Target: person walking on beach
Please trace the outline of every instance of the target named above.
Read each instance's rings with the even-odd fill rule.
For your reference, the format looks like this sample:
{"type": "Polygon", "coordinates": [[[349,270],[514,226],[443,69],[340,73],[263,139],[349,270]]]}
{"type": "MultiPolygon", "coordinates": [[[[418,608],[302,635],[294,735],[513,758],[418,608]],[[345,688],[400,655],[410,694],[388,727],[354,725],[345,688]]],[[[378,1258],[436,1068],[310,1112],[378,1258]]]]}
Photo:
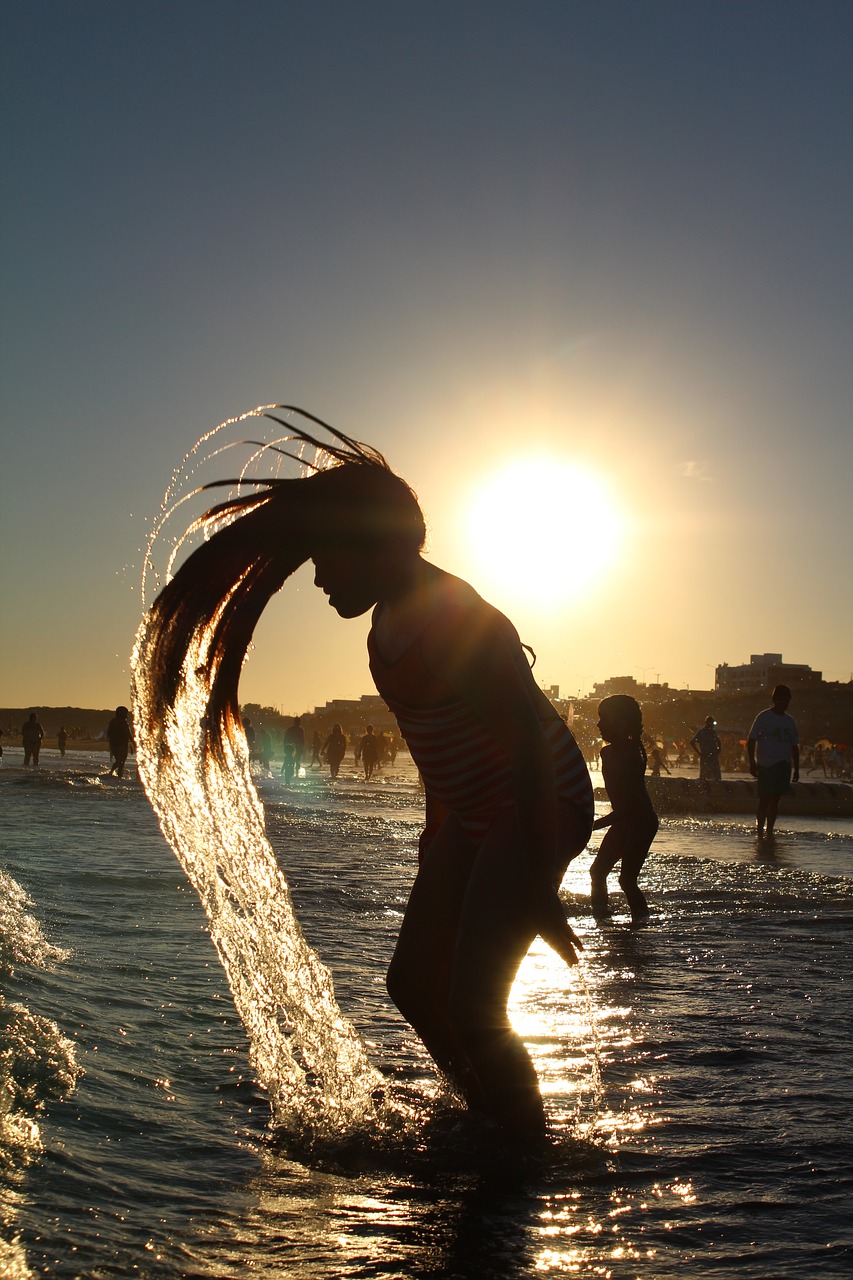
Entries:
{"type": "Polygon", "coordinates": [[[542,1135],[545,1111],[531,1057],[508,1017],[507,1004],[517,969],[537,933],[570,965],[579,945],[557,893],[568,862],[585,848],[592,828],[593,796],[587,769],[574,738],[534,679],[515,627],[468,584],[424,559],[425,523],[416,496],[376,451],[329,428],[330,444],[284,423],[290,439],[316,447],[312,473],[297,479],[272,478],[258,491],[221,503],[207,518],[217,528],[177,571],[150,608],[138,648],[149,674],[150,734],[154,740],[179,688],[183,672],[204,643],[209,724],[204,753],[223,752],[223,738],[237,737],[237,682],[243,658],[264,605],[302,562],[313,561],[315,583],[341,618],[356,618],[373,611],[367,651],[377,691],[391,710],[424,781],[427,808],[419,864],[386,982],[392,999],[423,1041],[440,1070],[467,1102],[517,1135],[542,1135]]]}
{"type": "Polygon", "coordinates": [[[380,756],[380,743],[374,732],[373,724],[367,724],[365,733],[360,740],[356,748],[355,755],[355,763],[361,762],[365,781],[370,780],[377,767],[380,756]]]}
{"type": "Polygon", "coordinates": [[[328,763],[331,777],[337,779],[341,763],[345,755],[347,743],[340,723],[335,723],[322,748],[322,754],[328,763]]]}
{"type": "Polygon", "coordinates": [[[642,923],[649,915],[647,900],[638,884],[638,878],[658,828],[658,819],[645,785],[646,753],[643,743],[642,713],[639,704],[630,695],[614,695],[600,703],[598,727],[606,744],[601,750],[601,765],[605,787],[612,807],[611,813],[596,819],[594,829],[609,827],[590,869],[591,883],[591,903],[594,914],[604,916],[609,914],[607,878],[617,864],[621,862],[619,883],[627,899],[633,924],[642,923]]]}
{"type": "Polygon", "coordinates": [[[708,716],[704,723],[691,740],[690,744],[699,758],[699,779],[703,782],[721,781],[720,757],[721,747],[721,742],[716,730],[716,722],[712,716],[708,716]]]}
{"type": "Polygon", "coordinates": [[[116,708],[114,717],[109,722],[106,734],[112,759],[112,764],[108,774],[122,778],[132,739],[131,729],[129,722],[129,709],[125,706],[120,706],[116,708]]]}
{"type": "Polygon", "coordinates": [[[43,727],[38,720],[36,711],[31,711],[27,720],[22,726],[21,733],[24,752],[24,765],[38,766],[39,762],[40,751],[44,733],[43,727]]]}
{"type": "Polygon", "coordinates": [[[64,758],[66,753],[66,745],[68,738],[67,732],[63,726],[61,726],[57,735],[57,746],[59,750],[61,758],[64,758]]]}
{"type": "Polygon", "coordinates": [[[799,782],[799,737],[796,721],[787,711],[791,698],[791,691],[787,686],[779,684],[773,689],[771,707],[763,711],[755,718],[748,735],[748,750],[750,773],[757,778],[758,801],[757,818],[757,837],[762,838],[765,834],[773,836],[780,798],[789,792],[791,782],[799,782]]]}

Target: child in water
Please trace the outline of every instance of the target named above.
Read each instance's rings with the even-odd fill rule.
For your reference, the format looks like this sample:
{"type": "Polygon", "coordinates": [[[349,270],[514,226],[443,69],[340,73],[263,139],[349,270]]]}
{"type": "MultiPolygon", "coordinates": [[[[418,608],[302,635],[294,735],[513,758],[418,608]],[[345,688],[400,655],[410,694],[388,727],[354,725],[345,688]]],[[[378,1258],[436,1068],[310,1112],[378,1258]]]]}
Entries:
{"type": "Polygon", "coordinates": [[[633,923],[643,922],[649,915],[647,900],[638,885],[638,878],[658,828],[658,819],[645,786],[646,752],[642,742],[643,729],[641,708],[634,698],[627,695],[615,695],[604,700],[599,707],[599,730],[606,743],[601,752],[603,778],[612,809],[611,813],[596,820],[593,828],[609,827],[591,867],[591,902],[594,914],[608,915],[607,877],[621,859],[619,883],[628,901],[633,923]]]}
{"type": "Polygon", "coordinates": [[[237,681],[253,629],[267,602],[302,562],[313,561],[316,583],[340,617],[354,618],[373,611],[367,651],[376,688],[394,714],[425,784],[426,814],[419,864],[387,979],[390,996],[423,1041],[441,1071],[468,1103],[519,1135],[543,1134],[545,1117],[535,1069],[506,1012],[516,970],[537,933],[569,964],[576,964],[576,940],[557,893],[568,862],[585,848],[592,828],[593,802],[589,773],[571,732],[535,682],[514,626],[467,583],[424,560],[425,522],[414,493],[376,451],[330,429],[330,444],[284,423],[293,439],[316,448],[312,474],[257,483],[261,490],[220,504],[199,524],[216,529],[166,584],[148,614],[146,650],[152,705],[168,712],[186,666],[205,652],[209,694],[205,753],[222,754],[224,739],[239,736],[237,681]]]}

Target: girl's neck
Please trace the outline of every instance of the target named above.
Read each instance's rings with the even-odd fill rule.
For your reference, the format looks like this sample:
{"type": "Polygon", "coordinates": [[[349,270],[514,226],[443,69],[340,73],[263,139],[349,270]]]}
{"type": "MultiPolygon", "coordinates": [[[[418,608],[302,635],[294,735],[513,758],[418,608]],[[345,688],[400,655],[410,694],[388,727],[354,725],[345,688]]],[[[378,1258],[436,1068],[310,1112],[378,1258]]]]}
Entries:
{"type": "Polygon", "coordinates": [[[380,652],[387,661],[395,661],[423,632],[433,616],[436,599],[435,587],[442,572],[419,557],[406,577],[399,580],[394,589],[380,600],[373,613],[372,630],[380,652]]]}

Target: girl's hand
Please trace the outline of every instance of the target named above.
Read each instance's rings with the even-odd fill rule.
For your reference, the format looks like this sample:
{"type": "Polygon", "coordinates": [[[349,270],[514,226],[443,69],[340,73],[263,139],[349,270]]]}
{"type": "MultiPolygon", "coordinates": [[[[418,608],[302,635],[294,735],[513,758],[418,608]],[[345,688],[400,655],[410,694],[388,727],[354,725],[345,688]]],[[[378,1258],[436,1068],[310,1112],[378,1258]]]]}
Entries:
{"type": "Polygon", "coordinates": [[[578,963],[577,950],[583,950],[582,943],[568,924],[565,911],[556,889],[551,884],[538,886],[536,893],[535,914],[538,932],[545,942],[571,967],[578,963]]]}

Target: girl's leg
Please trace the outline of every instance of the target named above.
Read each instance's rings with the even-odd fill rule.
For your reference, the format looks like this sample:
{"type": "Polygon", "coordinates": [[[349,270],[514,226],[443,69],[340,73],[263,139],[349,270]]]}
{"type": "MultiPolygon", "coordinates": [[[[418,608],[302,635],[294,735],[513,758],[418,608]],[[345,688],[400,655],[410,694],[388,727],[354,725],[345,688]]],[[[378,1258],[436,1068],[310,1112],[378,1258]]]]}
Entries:
{"type": "Polygon", "coordinates": [[[637,921],[647,918],[649,914],[647,900],[638,885],[638,878],[658,828],[657,819],[627,831],[622,858],[619,883],[627,899],[633,920],[637,921]]]}
{"type": "Polygon", "coordinates": [[[387,977],[387,985],[391,999],[422,1040],[438,1066],[471,1105],[483,1105],[482,1090],[449,1013],[449,993],[459,919],[476,850],[455,818],[447,817],[428,846],[414,882],[387,977]]]}
{"type": "MultiPolygon", "coordinates": [[[[544,1133],[545,1117],[535,1069],[523,1042],[512,1027],[507,1014],[507,1004],[515,975],[537,932],[528,907],[529,872],[520,860],[520,835],[514,813],[496,821],[480,847],[469,877],[460,919],[449,998],[450,1015],[481,1086],[485,1106],[492,1116],[514,1132],[534,1135],[544,1133]]],[[[558,883],[569,860],[583,849],[588,838],[588,826],[570,806],[561,806],[561,860],[553,875],[558,883]]]]}
{"type": "Polygon", "coordinates": [[[622,856],[625,843],[625,833],[622,823],[616,823],[607,830],[594,860],[590,868],[591,886],[591,904],[594,914],[607,914],[609,910],[608,901],[607,878],[622,856]]]}

